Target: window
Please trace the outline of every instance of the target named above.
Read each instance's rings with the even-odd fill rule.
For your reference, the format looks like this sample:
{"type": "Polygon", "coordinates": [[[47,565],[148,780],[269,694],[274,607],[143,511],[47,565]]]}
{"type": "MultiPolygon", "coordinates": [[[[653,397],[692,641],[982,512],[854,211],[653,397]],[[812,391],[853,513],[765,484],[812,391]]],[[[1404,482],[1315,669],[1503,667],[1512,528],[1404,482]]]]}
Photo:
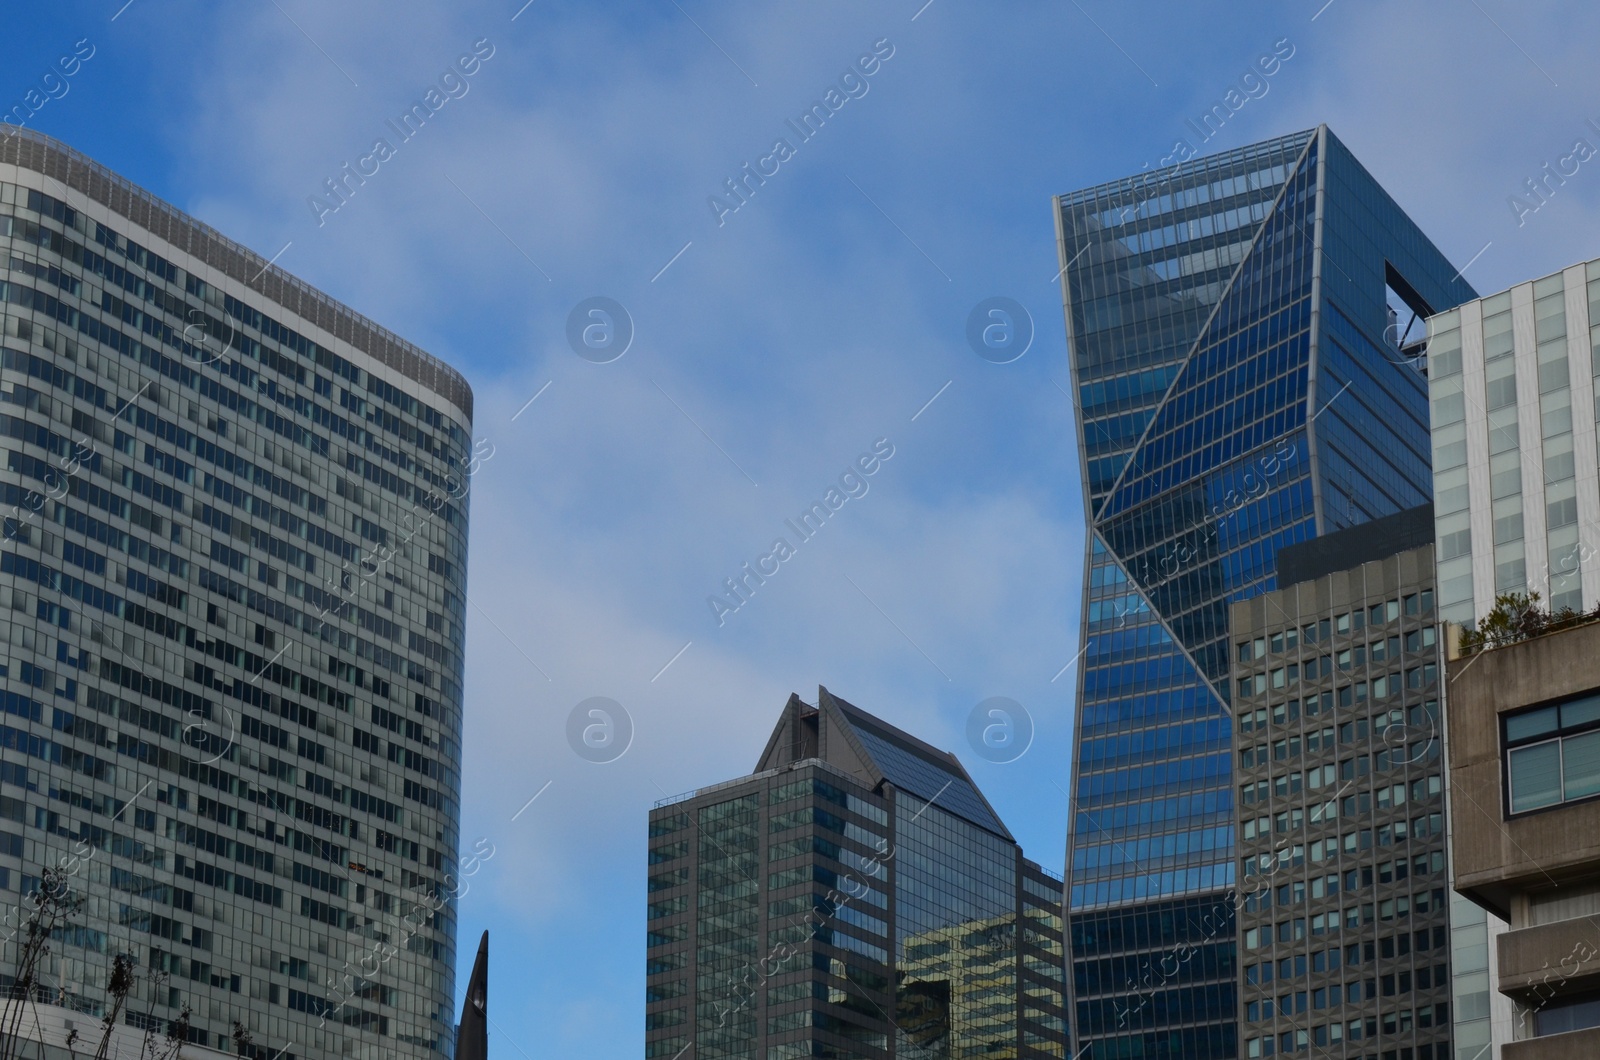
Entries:
{"type": "Polygon", "coordinates": [[[1509,812],[1515,814],[1600,794],[1600,695],[1592,695],[1507,716],[1502,720],[1508,790],[1509,812]]]}

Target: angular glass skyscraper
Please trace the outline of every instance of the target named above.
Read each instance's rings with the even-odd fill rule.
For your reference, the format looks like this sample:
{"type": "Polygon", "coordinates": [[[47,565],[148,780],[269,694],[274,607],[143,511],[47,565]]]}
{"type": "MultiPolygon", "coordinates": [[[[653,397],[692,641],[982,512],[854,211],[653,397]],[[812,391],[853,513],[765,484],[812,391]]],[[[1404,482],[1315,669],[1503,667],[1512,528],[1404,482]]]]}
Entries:
{"type": "Polygon", "coordinates": [[[1239,1048],[1233,884],[1237,875],[1228,644],[1228,605],[1275,587],[1275,555],[1285,545],[1425,503],[1432,495],[1421,317],[1473,297],[1472,289],[1325,126],[1059,197],[1056,206],[1070,360],[1089,530],[1083,607],[1085,651],[1078,672],[1079,707],[1066,864],[1074,1056],[1232,1058],[1239,1048]]]}

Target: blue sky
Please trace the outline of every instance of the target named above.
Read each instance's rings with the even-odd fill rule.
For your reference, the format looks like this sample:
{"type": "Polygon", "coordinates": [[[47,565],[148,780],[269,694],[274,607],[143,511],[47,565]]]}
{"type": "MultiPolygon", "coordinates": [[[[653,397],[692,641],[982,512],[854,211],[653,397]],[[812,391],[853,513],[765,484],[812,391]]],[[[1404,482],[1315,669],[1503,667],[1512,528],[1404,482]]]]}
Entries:
{"type": "Polygon", "coordinates": [[[80,39],[95,54],[32,122],[461,368],[477,390],[476,436],[494,447],[474,482],[462,845],[483,837],[494,849],[461,903],[461,961],[492,927],[492,1055],[633,1057],[642,1051],[645,814],[655,799],[749,771],[789,691],[811,699],[818,683],[962,756],[1033,858],[1060,869],[1075,673],[1052,680],[1075,655],[1084,536],[1049,196],[1154,166],[1266,51],[1294,53],[1204,148],[1208,153],[1327,121],[1428,233],[1484,292],[1600,254],[1600,156],[1585,163],[1520,225],[1506,199],[1584,138],[1600,148],[1600,73],[1591,56],[1600,10],[1584,3],[1322,1],[1131,4],[1092,0],[990,4],[943,0],[584,3],[254,1],[62,0],[10,10],[0,48],[0,108],[9,109],[80,39]],[[880,437],[895,454],[720,627],[707,602],[880,437]],[[969,311],[991,295],[1015,299],[1032,315],[1033,347],[1009,365],[980,360],[964,336],[969,311]],[[993,765],[968,752],[966,718],[991,695],[1021,702],[1038,732],[1020,760],[993,765]],[[636,332],[626,355],[603,365],[577,356],[566,339],[572,308],[599,295],[624,305],[636,332]],[[596,695],[621,703],[635,728],[627,754],[607,764],[583,760],[566,740],[568,713],[596,695]],[[408,141],[389,127],[476,43],[493,53],[408,141]],[[789,126],[874,47],[891,53],[805,142],[789,126]],[[393,151],[337,211],[318,214],[306,200],[383,136],[393,151]],[[746,163],[772,173],[735,212],[708,203],[746,163]]]}

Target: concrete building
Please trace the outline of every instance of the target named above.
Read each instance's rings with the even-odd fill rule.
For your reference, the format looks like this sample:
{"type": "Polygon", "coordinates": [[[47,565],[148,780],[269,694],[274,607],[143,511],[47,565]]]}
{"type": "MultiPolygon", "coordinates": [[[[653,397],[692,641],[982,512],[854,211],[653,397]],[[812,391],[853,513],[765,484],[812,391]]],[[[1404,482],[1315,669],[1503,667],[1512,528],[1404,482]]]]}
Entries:
{"type": "MultiPolygon", "coordinates": [[[[30,130],[9,129],[0,140],[0,644],[6,645],[0,671],[0,895],[13,911],[49,866],[62,869],[84,906],[43,967],[41,989],[89,1022],[103,1012],[112,954],[133,954],[141,975],[127,1018],[166,1026],[188,1007],[193,1045],[230,1051],[237,1021],[266,1057],[443,1057],[452,1046],[456,924],[447,875],[456,863],[472,391],[453,369],[68,147],[30,130]]],[[[0,974],[14,975],[18,940],[6,933],[0,974]]]]}
{"type": "MultiPolygon", "coordinates": [[[[1469,629],[1493,608],[1500,594],[1537,593],[1545,608],[1587,610],[1600,604],[1600,543],[1591,533],[1600,522],[1600,458],[1597,454],[1594,327],[1600,324],[1600,261],[1577,265],[1433,316],[1428,323],[1428,371],[1434,477],[1440,618],[1469,629]]],[[[1458,897],[1452,902],[1457,1046],[1467,1060],[1488,1056],[1510,1035],[1514,1014],[1491,957],[1506,923],[1490,909],[1458,897]]],[[[1450,804],[1482,795],[1446,782],[1450,804]]]]}
{"type": "Polygon", "coordinates": [[[1280,550],[1276,561],[1280,589],[1232,605],[1234,660],[1232,672],[1238,767],[1239,880],[1237,898],[1242,1058],[1301,1055],[1369,1060],[1449,1060],[1452,1056],[1443,767],[1437,735],[1440,691],[1434,596],[1431,508],[1424,506],[1280,550]]]}
{"type": "Polygon", "coordinates": [[[1062,1057],[1066,1041],[1061,924],[1062,885],[1027,859],[957,759],[821,689],[815,707],[792,695],[752,775],[664,800],[650,813],[646,1033],[647,1058],[788,1060],[792,1058],[1062,1057]]]}
{"type": "Polygon", "coordinates": [[[1489,955],[1495,992],[1513,1005],[1512,1018],[1495,1025],[1494,1054],[1507,1060],[1589,1060],[1600,1055],[1600,622],[1450,659],[1445,718],[1453,816],[1452,853],[1455,889],[1508,926],[1493,937],[1489,955]]]}

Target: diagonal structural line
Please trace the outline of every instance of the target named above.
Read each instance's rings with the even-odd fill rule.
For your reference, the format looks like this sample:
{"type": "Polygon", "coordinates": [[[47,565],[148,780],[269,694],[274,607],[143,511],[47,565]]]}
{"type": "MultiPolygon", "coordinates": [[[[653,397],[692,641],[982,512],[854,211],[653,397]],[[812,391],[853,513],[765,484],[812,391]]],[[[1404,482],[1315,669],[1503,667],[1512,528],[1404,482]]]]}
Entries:
{"type": "Polygon", "coordinates": [[[260,671],[256,674],[251,683],[255,684],[259,683],[263,676],[272,665],[287,652],[292,642],[288,642],[271,660],[264,664],[260,671]]]}
{"type": "MultiPolygon", "coordinates": [[[[1285,196],[1317,141],[1314,135],[1308,141],[1289,169],[1290,174],[1278,191],[1240,260],[1236,265],[1198,332],[1192,345],[1177,364],[1173,381],[1153,408],[1153,414],[1137,440],[1127,451],[1137,455],[1154,432],[1160,410],[1177,393],[1187,366],[1196,356],[1221,308],[1239,280],[1268,227],[1278,215],[1285,196]]],[[[1130,467],[1124,467],[1117,475],[1105,495],[1108,502],[1120,490],[1130,473],[1130,467]]],[[[1283,215],[1294,221],[1292,211],[1283,215]]],[[[1133,464],[1139,463],[1134,455],[1133,464]]]]}
{"type": "Polygon", "coordinates": [[[1558,83],[1543,67],[1539,65],[1527,51],[1513,38],[1500,25],[1476,0],[1469,0],[1500,33],[1522,53],[1535,68],[1549,80],[1554,87],[1559,87],[1558,83]]]}
{"type": "Polygon", "coordinates": [[[920,16],[923,13],[930,7],[934,0],[927,0],[918,11],[911,17],[911,21],[916,21],[920,16]]]}
{"type": "Polygon", "coordinates": [[[910,638],[908,634],[873,601],[858,584],[846,574],[844,576],[879,613],[887,621],[948,681],[952,681],[949,675],[919,646],[910,638]]]}
{"type": "Polygon", "coordinates": [[[121,414],[156,381],[152,379],[145,384],[138,392],[128,399],[113,413],[112,418],[115,419],[120,418],[121,414]]]}
{"type": "Polygon", "coordinates": [[[507,1041],[527,1060],[533,1059],[518,1045],[516,1041],[507,1034],[489,1017],[486,1011],[485,1016],[486,1021],[490,1024],[503,1041],[507,1041]]]}
{"type": "Polygon", "coordinates": [[[134,0],[127,0],[117,12],[111,17],[110,21],[114,22],[123,13],[131,6],[134,0]]]}
{"type": "Polygon", "coordinates": [[[676,1],[672,0],[673,6],[678,9],[713,46],[724,55],[733,66],[750,81],[753,86],[759,88],[758,83],[733,59],[731,55],[706,32],[676,1]]]}
{"type": "Polygon", "coordinates": [[[548,381],[510,418],[513,423],[527,408],[531,406],[544,391],[553,383],[553,379],[548,381]]]}
{"type": "Polygon", "coordinates": [[[535,0],[526,0],[514,15],[512,16],[510,21],[515,21],[535,0]]]}
{"type": "Polygon", "coordinates": [[[925,250],[912,239],[898,223],[897,223],[846,173],[846,178],[867,201],[920,253],[946,278],[947,282],[953,282],[952,278],[929,256],[925,250]]]}
{"type": "Polygon", "coordinates": [[[446,173],[446,179],[509,243],[545,277],[547,281],[551,281],[550,275],[520,247],[498,223],[446,173]]]}
{"type": "Polygon", "coordinates": [[[150,779],[131,800],[127,803],[110,819],[115,822],[132,802],[137,800],[155,782],[150,779]]]}
{"type": "Polygon", "coordinates": [[[953,379],[949,381],[931,398],[911,418],[912,423],[936,401],[953,382],[953,379]]]}
{"type": "Polygon", "coordinates": [[[688,242],[651,278],[650,283],[654,283],[663,273],[675,263],[692,244],[692,240],[688,242]]]}
{"type": "Polygon", "coordinates": [[[356,87],[360,87],[353,77],[328,54],[284,9],[276,0],[269,0],[273,5],[318,51],[356,87]]]}
{"type": "Polygon", "coordinates": [[[283,246],[271,259],[266,262],[254,277],[248,282],[253,285],[265,272],[269,268],[274,265],[282,255],[292,244],[292,239],[283,246]]]}
{"type": "Polygon", "coordinates": [[[468,603],[476,609],[527,661],[546,678],[547,682],[552,681],[549,676],[521,647],[505,630],[474,601],[469,598],[468,603]]]}
{"type": "Polygon", "coordinates": [[[513,816],[510,820],[514,823],[522,814],[545,790],[553,784],[553,779],[546,782],[513,816]]]}
{"type": "Polygon", "coordinates": [[[759,489],[759,484],[734,460],[722,446],[715,441],[686,410],[652,379],[652,385],[666,397],[703,436],[727,458],[730,463],[755,486],[759,489]]]}
{"type": "Polygon", "coordinates": [[[1133,65],[1156,87],[1160,86],[1155,80],[1124,48],[1097,22],[1090,15],[1076,0],[1070,0],[1073,4],[1091,23],[1133,65]]]}
{"type": "Polygon", "coordinates": [[[1312,423],[1324,412],[1347,390],[1353,385],[1353,379],[1343,387],[1307,421],[1307,427],[1312,423]]]}
{"type": "Polygon", "coordinates": [[[1477,254],[1476,254],[1452,276],[1450,283],[1461,277],[1468,268],[1477,261],[1492,244],[1492,239],[1484,245],[1477,254]]]}
{"type": "Polygon", "coordinates": [[[1059,280],[1066,271],[1093,246],[1097,244],[1093,240],[1086,243],[1074,258],[1063,266],[1047,283],[1052,284],[1059,280]]]}
{"type": "Polygon", "coordinates": [[[1311,18],[1313,22],[1333,4],[1336,0],[1327,0],[1311,18]]]}
{"type": "Polygon", "coordinates": [[[1054,683],[1075,663],[1084,655],[1092,644],[1093,638],[1089,638],[1080,652],[1076,655],[1052,678],[1050,683],[1054,683]]]}
{"type": "Polygon", "coordinates": [[[927,800],[922,808],[912,817],[908,823],[915,822],[922,814],[928,808],[932,806],[954,782],[954,778],[945,784],[935,795],[932,799],[927,800]]]}
{"type": "Polygon", "coordinates": [[[682,647],[657,673],[651,680],[652,684],[665,673],[667,669],[683,655],[693,643],[691,640],[682,647]]]}

